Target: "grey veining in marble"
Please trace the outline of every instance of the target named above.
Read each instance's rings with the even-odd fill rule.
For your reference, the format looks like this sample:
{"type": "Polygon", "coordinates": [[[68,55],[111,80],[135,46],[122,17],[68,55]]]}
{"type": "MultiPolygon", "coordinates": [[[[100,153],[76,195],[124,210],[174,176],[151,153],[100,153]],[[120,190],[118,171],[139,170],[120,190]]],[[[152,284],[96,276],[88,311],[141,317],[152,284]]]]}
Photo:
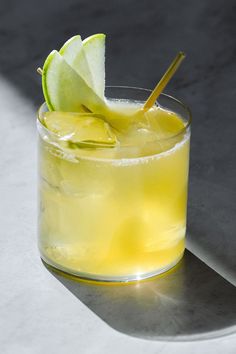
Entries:
{"type": "Polygon", "coordinates": [[[0,308],[0,352],[4,354],[66,354],[70,353],[95,354],[110,354],[133,353],[162,354],[235,353],[236,335],[232,333],[235,325],[235,289],[232,284],[236,284],[236,220],[235,216],[236,194],[236,118],[236,81],[235,68],[236,6],[235,1],[154,0],[144,1],[128,0],[112,1],[66,0],[40,0],[0,0],[0,97],[1,101],[0,210],[1,287],[0,308]],[[132,285],[116,288],[77,283],[50,272],[43,266],[39,258],[36,242],[36,150],[35,109],[42,101],[40,79],[35,72],[51,49],[60,47],[65,40],[76,33],[80,33],[84,37],[97,32],[107,32],[107,83],[152,88],[178,50],[183,49],[187,54],[187,58],[166,91],[185,101],[192,109],[193,119],[191,153],[188,234],[188,247],[194,255],[188,253],[181,265],[168,275],[136,286],[132,285]],[[197,344],[187,341],[192,339],[198,339],[197,344]]]}

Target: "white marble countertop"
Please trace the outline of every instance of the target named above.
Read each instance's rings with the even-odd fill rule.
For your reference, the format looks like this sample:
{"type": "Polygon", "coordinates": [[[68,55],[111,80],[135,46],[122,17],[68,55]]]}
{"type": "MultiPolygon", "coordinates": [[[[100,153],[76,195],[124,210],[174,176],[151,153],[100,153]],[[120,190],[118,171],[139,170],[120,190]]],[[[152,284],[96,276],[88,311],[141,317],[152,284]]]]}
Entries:
{"type": "MultiPolygon", "coordinates": [[[[88,354],[98,353],[102,354],[139,353],[155,354],[184,353],[192,354],[196,353],[209,354],[224,353],[231,354],[235,353],[236,343],[236,335],[232,334],[217,338],[194,341],[172,341],[165,340],[136,338],[128,334],[121,333],[113,328],[97,314],[91,310],[89,299],[82,301],[60,281],[44,267],[39,257],[36,240],[36,214],[37,210],[36,201],[36,143],[35,110],[30,101],[28,101],[8,82],[1,77],[0,82],[1,110],[1,133],[0,183],[1,253],[0,261],[1,277],[0,328],[0,350],[2,354],[40,354],[44,353],[57,354],[79,353],[88,354]]],[[[111,308],[113,304],[108,301],[107,306],[111,308]]],[[[221,312],[221,316],[227,315],[221,312]]],[[[208,313],[206,308],[206,319],[208,313]]]]}

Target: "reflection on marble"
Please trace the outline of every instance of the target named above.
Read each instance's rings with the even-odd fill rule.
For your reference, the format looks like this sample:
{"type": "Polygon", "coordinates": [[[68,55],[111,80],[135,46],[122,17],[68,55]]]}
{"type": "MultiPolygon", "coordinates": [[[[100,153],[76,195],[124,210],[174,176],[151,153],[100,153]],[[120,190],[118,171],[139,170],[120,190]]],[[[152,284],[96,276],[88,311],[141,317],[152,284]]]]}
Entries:
{"type": "Polygon", "coordinates": [[[148,280],[130,284],[97,284],[92,282],[80,281],[74,277],[69,276],[59,272],[50,267],[47,267],[57,279],[82,302],[112,327],[123,333],[138,337],[159,340],[176,341],[180,340],[185,341],[212,338],[236,332],[236,288],[221,277],[193,255],[187,251],[183,259],[177,266],[167,273],[148,280]]]}

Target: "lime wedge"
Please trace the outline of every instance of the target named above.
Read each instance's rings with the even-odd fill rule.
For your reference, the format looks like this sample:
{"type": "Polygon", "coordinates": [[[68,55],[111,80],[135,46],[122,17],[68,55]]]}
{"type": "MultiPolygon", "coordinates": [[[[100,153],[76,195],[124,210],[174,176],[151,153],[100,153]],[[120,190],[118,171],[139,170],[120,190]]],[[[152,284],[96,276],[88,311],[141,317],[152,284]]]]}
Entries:
{"type": "Polygon", "coordinates": [[[105,83],[105,40],[106,36],[102,33],[98,33],[86,38],[83,42],[83,50],[85,54],[89,67],[90,71],[92,75],[93,86],[92,86],[97,95],[103,99],[104,99],[105,83]]]}
{"type": "Polygon", "coordinates": [[[96,94],[87,84],[81,76],[77,74],[75,70],[68,64],[58,52],[54,50],[50,53],[45,62],[43,68],[42,83],[44,96],[49,109],[57,111],[78,112],[82,112],[86,110],[95,113],[102,113],[106,109],[104,101],[99,97],[96,94]]]}
{"type": "Polygon", "coordinates": [[[117,140],[115,135],[109,125],[102,119],[100,115],[96,114],[85,113],[55,112],[46,112],[44,116],[43,122],[46,127],[52,132],[58,135],[61,139],[69,142],[70,146],[76,145],[80,147],[92,145],[90,147],[103,146],[113,147],[117,144],[117,140]]]}
{"type": "Polygon", "coordinates": [[[80,35],[76,35],[68,40],[63,46],[60,50],[59,52],[66,61],[85,81],[91,88],[94,88],[92,76],[83,48],[83,43],[80,35]]]}

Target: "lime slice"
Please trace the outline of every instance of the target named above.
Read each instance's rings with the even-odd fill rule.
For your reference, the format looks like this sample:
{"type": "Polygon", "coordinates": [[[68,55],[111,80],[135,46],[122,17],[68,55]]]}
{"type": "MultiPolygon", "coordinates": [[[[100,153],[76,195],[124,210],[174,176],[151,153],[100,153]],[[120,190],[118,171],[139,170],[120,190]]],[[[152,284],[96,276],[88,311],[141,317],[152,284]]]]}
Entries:
{"type": "Polygon", "coordinates": [[[82,77],[91,88],[94,88],[92,76],[83,48],[83,43],[80,35],[76,35],[68,40],[63,46],[60,50],[59,52],[70,66],[82,77]]]}
{"type": "Polygon", "coordinates": [[[104,99],[105,83],[105,41],[106,35],[99,33],[86,38],[83,42],[83,50],[85,54],[89,67],[90,71],[92,75],[93,86],[92,86],[97,95],[103,99],[104,99]]]}
{"type": "Polygon", "coordinates": [[[46,112],[44,116],[43,122],[46,127],[52,132],[58,135],[62,139],[60,140],[68,141],[70,146],[76,145],[80,147],[85,146],[89,146],[93,147],[100,146],[105,146],[112,147],[117,144],[117,140],[115,135],[108,124],[102,119],[100,115],[96,114],[83,113],[57,112],[46,112]]]}
{"type": "Polygon", "coordinates": [[[102,113],[106,109],[104,101],[99,97],[96,94],[87,84],[81,76],[77,74],[75,70],[68,64],[58,52],[54,50],[49,55],[44,63],[42,81],[43,91],[47,105],[50,110],[70,112],[79,112],[87,110],[96,113],[102,113]]]}

